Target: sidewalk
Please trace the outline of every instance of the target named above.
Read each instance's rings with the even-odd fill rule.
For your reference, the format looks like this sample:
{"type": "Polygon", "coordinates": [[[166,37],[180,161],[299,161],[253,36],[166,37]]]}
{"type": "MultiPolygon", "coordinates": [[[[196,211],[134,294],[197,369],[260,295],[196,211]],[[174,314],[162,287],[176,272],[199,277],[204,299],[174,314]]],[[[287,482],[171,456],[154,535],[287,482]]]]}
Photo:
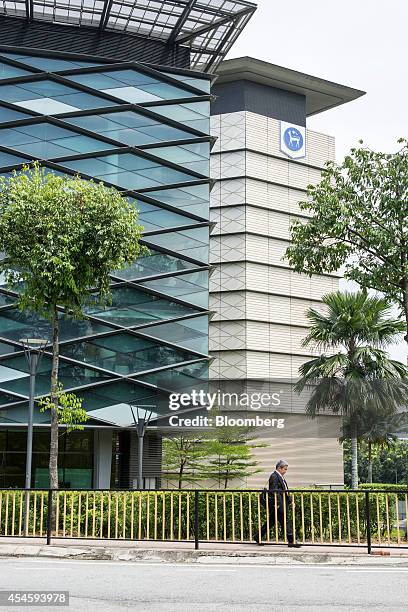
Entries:
{"type": "Polygon", "coordinates": [[[170,563],[245,563],[259,563],[272,565],[299,564],[360,565],[376,565],[408,567],[408,549],[387,548],[373,549],[373,554],[368,556],[366,547],[304,546],[299,549],[290,549],[286,546],[272,545],[260,547],[255,544],[200,543],[199,551],[194,550],[194,542],[146,542],[115,540],[54,539],[48,547],[43,538],[25,538],[3,537],[0,541],[0,557],[32,557],[68,559],[80,559],[118,561],[138,561],[170,563]],[[378,555],[379,550],[386,551],[386,556],[378,555]]]}

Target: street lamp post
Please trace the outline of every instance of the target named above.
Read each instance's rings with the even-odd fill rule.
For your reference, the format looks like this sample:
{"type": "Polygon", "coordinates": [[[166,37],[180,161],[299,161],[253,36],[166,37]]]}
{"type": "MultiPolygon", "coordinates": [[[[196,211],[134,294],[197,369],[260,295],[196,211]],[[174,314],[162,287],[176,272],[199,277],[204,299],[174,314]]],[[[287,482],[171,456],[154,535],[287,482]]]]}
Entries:
{"type": "Polygon", "coordinates": [[[152,416],[152,409],[157,407],[154,405],[138,405],[134,406],[129,404],[132,414],[138,439],[138,468],[137,487],[139,490],[143,489],[143,449],[145,432],[152,416]],[[134,407],[136,410],[136,416],[134,412],[134,407]]]}
{"type": "Polygon", "coordinates": [[[27,536],[28,529],[29,507],[29,492],[31,488],[32,457],[33,439],[33,422],[34,410],[35,382],[37,370],[45,347],[48,342],[46,339],[34,339],[26,338],[19,341],[23,344],[25,354],[29,368],[29,404],[27,428],[26,459],[25,482],[25,488],[26,492],[25,497],[24,528],[24,532],[27,536]]]}

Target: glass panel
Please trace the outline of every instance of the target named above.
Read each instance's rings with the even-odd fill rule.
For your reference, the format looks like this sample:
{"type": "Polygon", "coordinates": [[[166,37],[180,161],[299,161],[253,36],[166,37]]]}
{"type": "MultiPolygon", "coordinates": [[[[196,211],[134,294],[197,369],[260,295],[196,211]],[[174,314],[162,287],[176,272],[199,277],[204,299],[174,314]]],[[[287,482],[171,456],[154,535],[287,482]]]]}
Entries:
{"type": "Polygon", "coordinates": [[[0,79],[5,79],[24,76],[32,74],[30,71],[7,64],[0,62],[0,79]]]}
{"type": "Polygon", "coordinates": [[[178,232],[171,232],[155,235],[149,235],[144,238],[148,246],[151,244],[154,246],[160,246],[167,249],[203,262],[207,264],[209,255],[209,230],[207,226],[202,228],[188,229],[178,232]]]}
{"type": "MultiPolygon", "coordinates": [[[[15,303],[15,298],[8,295],[4,293],[0,293],[0,306],[2,306],[11,305],[15,303]]],[[[1,281],[4,277],[3,273],[0,274],[1,281]]],[[[1,284],[5,284],[2,281],[1,284]]]]}
{"type": "Polygon", "coordinates": [[[22,119],[26,119],[32,117],[26,113],[21,112],[17,111],[4,107],[0,107],[0,123],[22,119]]]}
{"type": "Polygon", "coordinates": [[[125,327],[133,327],[154,321],[158,321],[173,318],[194,312],[194,310],[162,298],[128,286],[121,287],[112,289],[112,304],[104,308],[98,307],[87,309],[87,313],[108,322],[125,327]]]}
{"type": "Polygon", "coordinates": [[[161,371],[138,376],[139,380],[153,384],[162,389],[166,389],[170,391],[174,390],[180,392],[188,392],[192,389],[205,389],[208,382],[208,363],[206,360],[195,363],[161,371]]]}
{"type": "Polygon", "coordinates": [[[161,106],[159,105],[151,108],[155,112],[208,134],[210,131],[209,119],[210,113],[210,103],[205,101],[204,101],[181,104],[169,104],[161,106]]]}
{"type": "Polygon", "coordinates": [[[3,53],[2,51],[1,55],[19,61],[23,63],[43,70],[48,72],[52,72],[80,68],[104,65],[103,63],[93,62],[92,63],[83,61],[44,57],[24,55],[17,53],[3,53]]]}
{"type": "Polygon", "coordinates": [[[149,191],[148,196],[182,210],[185,209],[192,213],[207,219],[209,218],[209,184],[200,184],[202,185],[187,186],[170,189],[164,189],[156,191],[149,191]]]}
{"type": "Polygon", "coordinates": [[[88,159],[60,162],[64,166],[103,180],[115,185],[131,190],[145,189],[164,184],[172,184],[176,183],[196,180],[195,177],[174,169],[168,167],[134,154],[126,153],[120,153],[118,154],[88,159]]]}
{"type": "Polygon", "coordinates": [[[189,85],[201,90],[206,93],[210,93],[211,85],[211,81],[206,79],[190,76],[192,75],[186,75],[173,73],[163,72],[165,74],[171,77],[189,85]]]}
{"type": "Polygon", "coordinates": [[[0,99],[26,107],[44,114],[48,114],[81,109],[97,108],[105,106],[112,106],[114,103],[90,94],[81,92],[57,82],[49,79],[38,81],[12,85],[0,85],[0,99]]]}
{"type": "Polygon", "coordinates": [[[84,153],[94,151],[98,151],[115,148],[111,145],[97,140],[48,123],[40,123],[40,124],[20,126],[21,127],[0,129],[0,142],[5,146],[15,148],[23,152],[45,159],[70,155],[77,153],[84,153]]]}
{"type": "Polygon", "coordinates": [[[64,118],[64,121],[93,131],[96,133],[104,134],[108,137],[114,139],[131,146],[135,146],[159,142],[186,139],[194,137],[191,133],[160,122],[138,113],[131,111],[116,112],[106,113],[99,116],[92,116],[70,117],[64,118]]]}
{"type": "Polygon", "coordinates": [[[189,352],[161,345],[156,342],[125,333],[121,333],[101,338],[80,342],[62,347],[62,354],[75,360],[102,368],[121,375],[127,375],[163,366],[190,360],[194,357],[189,352]]]}
{"type": "MultiPolygon", "coordinates": [[[[96,388],[82,391],[78,390],[77,395],[83,398],[85,405],[90,407],[87,410],[92,417],[96,416],[94,411],[100,408],[112,406],[124,403],[128,404],[140,402],[144,399],[143,403],[153,403],[155,396],[154,392],[150,389],[140,386],[130,381],[115,381],[115,382],[97,387],[96,388]]],[[[129,406],[127,404],[127,417],[130,424],[134,424],[129,406]]]]}
{"type": "MultiPolygon", "coordinates": [[[[18,341],[22,338],[31,337],[46,338],[51,339],[51,327],[49,322],[34,313],[24,312],[14,309],[0,311],[0,337],[16,341],[18,341]]],[[[61,341],[110,331],[111,327],[98,323],[87,320],[73,320],[62,314],[60,316],[60,337],[61,341]]]]}
{"type": "MultiPolygon", "coordinates": [[[[29,378],[27,361],[24,355],[7,358],[0,361],[0,388],[9,391],[28,397],[29,393],[29,378]]],[[[85,367],[81,365],[77,365],[61,362],[59,369],[59,378],[65,390],[103,380],[108,380],[111,376],[107,374],[101,373],[85,367]]],[[[52,359],[47,355],[43,355],[37,371],[36,380],[36,395],[43,395],[49,393],[50,387],[50,376],[52,363],[52,359]]]]}
{"type": "Polygon", "coordinates": [[[159,339],[182,347],[188,349],[206,354],[208,353],[208,315],[202,316],[176,322],[166,323],[145,328],[141,332],[151,337],[159,339]]]}
{"type": "Polygon", "coordinates": [[[113,275],[119,278],[127,280],[136,280],[145,277],[165,273],[197,268],[198,266],[168,254],[158,252],[153,249],[150,249],[150,253],[144,257],[139,258],[135,263],[122,270],[113,272],[113,275]]]}
{"type": "Polygon", "coordinates": [[[152,154],[161,158],[183,166],[184,167],[207,176],[209,175],[210,146],[208,142],[203,142],[201,143],[185,144],[177,146],[157,147],[150,150],[152,154]]]}
{"type": "Polygon", "coordinates": [[[191,92],[160,80],[147,74],[130,69],[122,70],[108,71],[103,73],[85,74],[66,76],[71,80],[80,83],[121,98],[126,101],[131,102],[147,102],[155,100],[168,100],[180,98],[188,98],[194,96],[191,92]]]}
{"type": "Polygon", "coordinates": [[[5,167],[19,164],[25,162],[29,161],[25,158],[18,157],[8,153],[1,151],[0,152],[0,165],[1,167],[5,167]]]}
{"type": "Polygon", "coordinates": [[[185,225],[191,225],[197,222],[193,219],[170,211],[139,200],[138,201],[128,198],[130,202],[134,202],[139,212],[139,221],[143,226],[145,231],[149,231],[157,229],[166,228],[177,227],[185,225]]]}
{"type": "MultiPolygon", "coordinates": [[[[21,400],[22,399],[18,397],[5,392],[0,392],[0,405],[2,406],[13,403],[21,400]]],[[[4,419],[0,418],[0,422],[4,419]]],[[[3,411],[3,415],[5,414],[3,411]]]]}
{"type": "Polygon", "coordinates": [[[176,297],[194,305],[208,308],[208,270],[185,274],[180,276],[164,278],[147,281],[140,283],[144,286],[155,290],[166,295],[170,295],[176,297]]]}

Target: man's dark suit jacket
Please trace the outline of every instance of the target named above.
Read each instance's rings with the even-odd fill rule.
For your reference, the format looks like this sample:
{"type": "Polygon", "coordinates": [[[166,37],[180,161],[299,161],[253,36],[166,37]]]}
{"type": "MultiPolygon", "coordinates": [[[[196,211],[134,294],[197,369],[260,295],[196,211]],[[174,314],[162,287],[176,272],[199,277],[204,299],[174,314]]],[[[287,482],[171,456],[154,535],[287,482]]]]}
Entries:
{"type": "MultiPolygon", "coordinates": [[[[278,509],[283,511],[284,501],[288,504],[290,497],[286,487],[283,477],[279,475],[275,470],[270,476],[269,479],[268,487],[270,491],[275,491],[277,494],[278,509]]],[[[276,495],[271,494],[272,500],[272,504],[276,495]]]]}

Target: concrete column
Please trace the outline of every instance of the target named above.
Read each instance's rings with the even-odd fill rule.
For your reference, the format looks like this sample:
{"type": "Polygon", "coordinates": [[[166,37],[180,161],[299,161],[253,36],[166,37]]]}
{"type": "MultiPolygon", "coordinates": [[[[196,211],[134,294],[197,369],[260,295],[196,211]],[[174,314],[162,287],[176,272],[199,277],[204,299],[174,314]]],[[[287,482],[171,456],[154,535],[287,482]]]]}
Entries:
{"type": "Polygon", "coordinates": [[[112,457],[112,441],[113,431],[108,429],[96,429],[94,432],[94,488],[99,489],[110,489],[112,457]]]}

